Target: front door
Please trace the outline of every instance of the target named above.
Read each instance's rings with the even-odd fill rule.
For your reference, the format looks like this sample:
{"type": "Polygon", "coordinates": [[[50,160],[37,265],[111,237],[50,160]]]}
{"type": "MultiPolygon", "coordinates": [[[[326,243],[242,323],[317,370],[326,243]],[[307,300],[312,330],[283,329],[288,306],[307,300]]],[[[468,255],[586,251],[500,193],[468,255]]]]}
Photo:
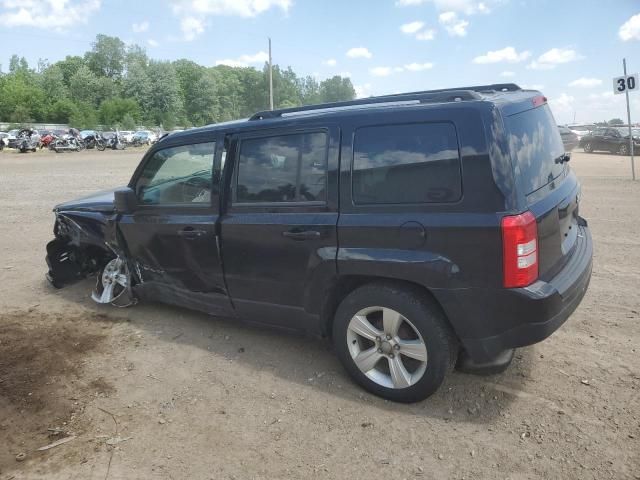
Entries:
{"type": "Polygon", "coordinates": [[[158,150],[146,160],[133,182],[138,199],[138,206],[132,214],[122,215],[119,226],[126,242],[131,260],[142,282],[140,288],[142,295],[216,315],[226,315],[233,311],[225,288],[217,232],[219,193],[216,182],[211,181],[216,168],[216,141],[203,141],[173,146],[158,150]]]}
{"type": "Polygon", "coordinates": [[[239,315],[248,320],[295,329],[306,329],[316,318],[308,307],[310,299],[326,286],[321,279],[336,275],[337,223],[337,183],[335,175],[328,173],[337,171],[339,132],[325,129],[272,131],[268,134],[244,134],[235,138],[227,168],[233,168],[233,173],[225,172],[230,186],[230,201],[221,222],[222,249],[224,253],[225,276],[231,298],[239,315]]]}

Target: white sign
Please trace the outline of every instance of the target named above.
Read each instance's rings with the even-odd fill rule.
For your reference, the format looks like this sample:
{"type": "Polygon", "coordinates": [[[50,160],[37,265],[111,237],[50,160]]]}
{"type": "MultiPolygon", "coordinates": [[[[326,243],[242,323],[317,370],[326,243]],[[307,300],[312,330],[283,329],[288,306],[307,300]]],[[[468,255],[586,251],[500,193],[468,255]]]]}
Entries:
{"type": "Polygon", "coordinates": [[[635,74],[627,75],[628,76],[617,77],[613,79],[613,86],[614,94],[625,94],[625,92],[634,92],[640,90],[639,74],[635,74]]]}

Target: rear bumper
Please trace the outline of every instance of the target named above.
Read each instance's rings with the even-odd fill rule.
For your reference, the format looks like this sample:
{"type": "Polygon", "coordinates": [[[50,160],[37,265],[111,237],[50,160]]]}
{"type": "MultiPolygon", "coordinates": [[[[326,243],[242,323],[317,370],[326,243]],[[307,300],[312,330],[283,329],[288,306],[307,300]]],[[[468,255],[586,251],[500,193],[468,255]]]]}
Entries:
{"type": "Polygon", "coordinates": [[[447,300],[443,304],[469,356],[476,362],[487,362],[496,357],[506,350],[538,343],[548,337],[561,326],[576,309],[585,295],[591,278],[593,247],[591,236],[588,227],[580,227],[576,250],[567,264],[555,277],[546,281],[540,280],[525,288],[492,290],[486,289],[467,289],[457,292],[457,305],[447,300]]]}

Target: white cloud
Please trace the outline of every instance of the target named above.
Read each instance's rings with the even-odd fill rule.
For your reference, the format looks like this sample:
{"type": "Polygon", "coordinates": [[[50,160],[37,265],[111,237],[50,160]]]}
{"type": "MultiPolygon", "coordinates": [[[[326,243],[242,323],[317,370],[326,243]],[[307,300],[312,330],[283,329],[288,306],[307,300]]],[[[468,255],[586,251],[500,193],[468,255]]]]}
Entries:
{"type": "Polygon", "coordinates": [[[589,78],[583,77],[572,81],[567,85],[571,87],[576,87],[589,88],[598,86],[602,84],[602,80],[595,78],[589,78]]]}
{"type": "Polygon", "coordinates": [[[217,60],[214,65],[224,65],[232,67],[246,67],[252,64],[261,64],[268,61],[268,52],[261,51],[257,53],[252,55],[242,55],[236,59],[227,59],[217,60]]]}
{"type": "Polygon", "coordinates": [[[544,89],[544,85],[540,84],[524,84],[520,85],[520,87],[525,90],[540,90],[544,89]]]}
{"type": "Polygon", "coordinates": [[[415,21],[413,22],[412,22],[401,25],[400,29],[403,33],[408,34],[414,34],[421,30],[424,26],[424,22],[420,21],[415,21]]]}
{"type": "Polygon", "coordinates": [[[456,12],[452,11],[446,11],[448,12],[441,13],[438,18],[439,22],[445,29],[450,36],[455,36],[462,37],[466,36],[467,32],[466,30],[470,23],[466,20],[459,18],[456,12]]]}
{"type": "Polygon", "coordinates": [[[521,62],[530,57],[531,53],[528,51],[523,51],[519,53],[514,47],[508,46],[500,50],[490,51],[483,55],[474,58],[472,63],[481,64],[488,64],[505,62],[510,63],[516,63],[521,62]]]}
{"type": "Polygon", "coordinates": [[[221,16],[229,16],[254,17],[273,8],[279,8],[287,13],[292,4],[293,0],[173,0],[172,3],[174,12],[179,14],[221,16]]]}
{"type": "Polygon", "coordinates": [[[203,33],[207,24],[206,19],[210,16],[235,16],[248,18],[257,16],[273,8],[278,8],[287,13],[294,0],[172,0],[171,2],[174,14],[181,18],[180,24],[185,41],[192,41],[197,36],[203,33]]]}
{"type": "Polygon", "coordinates": [[[572,49],[562,48],[552,48],[538,57],[538,59],[530,63],[526,68],[537,70],[549,70],[554,68],[558,65],[576,61],[585,58],[572,49]]]}
{"type": "Polygon", "coordinates": [[[132,29],[134,33],[142,33],[148,31],[150,25],[148,21],[144,21],[140,23],[133,23],[132,25],[132,29]]]}
{"type": "Polygon", "coordinates": [[[403,68],[409,71],[416,72],[432,69],[434,64],[429,62],[425,63],[418,63],[414,62],[406,65],[403,68]]]}
{"type": "Polygon", "coordinates": [[[372,96],[372,86],[369,82],[365,84],[359,85],[355,85],[354,88],[356,93],[356,97],[359,98],[364,98],[372,96]]]}
{"type": "Polygon", "coordinates": [[[202,19],[194,17],[183,17],[180,22],[180,26],[183,36],[186,41],[190,41],[194,40],[197,36],[203,33],[205,29],[205,23],[202,19]]]}
{"type": "Polygon", "coordinates": [[[465,14],[466,15],[472,15],[478,13],[489,13],[490,11],[489,3],[500,3],[499,1],[493,0],[484,1],[468,0],[397,0],[396,5],[401,7],[416,6],[428,3],[432,3],[438,11],[452,11],[465,14]]]}
{"type": "Polygon", "coordinates": [[[500,73],[501,78],[502,77],[514,77],[516,75],[515,72],[509,71],[504,71],[500,73]]]}
{"type": "Polygon", "coordinates": [[[153,39],[148,39],[147,42],[149,46],[154,48],[159,46],[159,42],[153,39]]]}
{"type": "Polygon", "coordinates": [[[331,58],[324,61],[323,62],[324,65],[328,66],[333,67],[337,65],[337,60],[333,58],[331,58]]]}
{"type": "Polygon", "coordinates": [[[385,77],[390,75],[393,71],[394,70],[390,67],[381,66],[379,67],[371,68],[369,71],[371,75],[378,77],[385,77]]]}
{"type": "Polygon", "coordinates": [[[561,93],[558,97],[549,98],[549,103],[553,112],[562,114],[563,113],[573,112],[574,106],[575,98],[565,93],[561,93]]]}
{"type": "Polygon", "coordinates": [[[363,47],[355,47],[350,49],[346,52],[346,56],[352,58],[364,58],[368,59],[372,58],[373,55],[371,53],[367,48],[363,47]]]}
{"type": "Polygon", "coordinates": [[[86,24],[90,17],[100,9],[102,0],[2,0],[0,4],[4,8],[0,13],[0,20],[6,27],[30,27],[60,31],[81,24],[86,24]]]}
{"type": "Polygon", "coordinates": [[[427,29],[417,33],[416,38],[418,40],[422,40],[424,41],[429,40],[433,40],[435,37],[435,30],[431,29],[427,29]]]}
{"type": "Polygon", "coordinates": [[[621,26],[618,33],[621,40],[625,41],[636,40],[640,40],[640,13],[633,16],[626,22],[621,26]]]}

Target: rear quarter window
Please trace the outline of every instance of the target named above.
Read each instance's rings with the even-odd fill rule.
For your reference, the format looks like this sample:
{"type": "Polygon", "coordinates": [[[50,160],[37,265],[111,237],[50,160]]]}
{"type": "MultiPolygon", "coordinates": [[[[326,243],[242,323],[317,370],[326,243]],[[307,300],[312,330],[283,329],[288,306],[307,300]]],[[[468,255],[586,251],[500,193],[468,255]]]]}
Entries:
{"type": "Polygon", "coordinates": [[[459,200],[462,194],[460,157],[455,127],[449,123],[423,123],[419,124],[388,125],[357,128],[354,140],[354,153],[352,171],[352,197],[355,204],[413,204],[455,202],[459,200]]]}
{"type": "Polygon", "coordinates": [[[527,194],[533,193],[548,184],[563,173],[566,164],[555,162],[565,152],[561,137],[550,109],[547,104],[542,106],[506,117],[505,121],[509,135],[509,143],[512,157],[517,167],[516,173],[527,194]]]}

